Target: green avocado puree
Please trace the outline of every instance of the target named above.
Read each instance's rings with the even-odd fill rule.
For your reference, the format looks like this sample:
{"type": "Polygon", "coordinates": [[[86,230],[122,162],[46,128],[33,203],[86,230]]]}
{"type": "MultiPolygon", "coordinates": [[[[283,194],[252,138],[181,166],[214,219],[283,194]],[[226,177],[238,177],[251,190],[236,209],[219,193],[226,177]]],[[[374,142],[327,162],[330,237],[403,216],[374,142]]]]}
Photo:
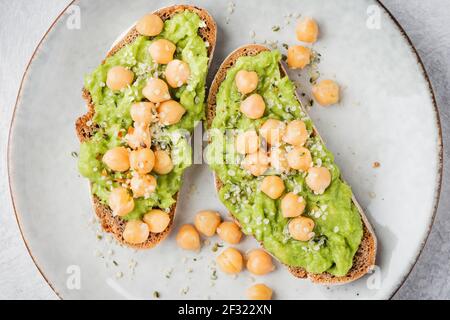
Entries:
{"type": "Polygon", "coordinates": [[[239,58],[234,66],[228,70],[226,78],[221,85],[217,97],[216,116],[212,123],[211,142],[207,152],[207,158],[210,165],[223,184],[219,194],[220,199],[239,221],[245,233],[253,235],[259,241],[263,243],[264,247],[282,262],[290,266],[301,267],[312,273],[322,273],[327,272],[333,275],[340,276],[347,274],[352,265],[354,255],[360,244],[363,233],[361,218],[356,207],[352,201],[352,193],[350,188],[340,177],[340,172],[331,153],[317,136],[312,135],[305,145],[311,152],[315,166],[326,166],[333,176],[331,184],[322,195],[316,195],[305,184],[305,174],[295,171],[281,175],[285,183],[286,191],[299,194],[306,200],[307,206],[304,214],[315,221],[314,236],[309,242],[298,241],[291,238],[287,229],[289,219],[283,217],[280,208],[280,199],[273,200],[259,190],[259,185],[263,177],[254,177],[240,166],[239,161],[231,161],[239,158],[232,146],[235,134],[224,134],[224,131],[257,129],[269,118],[285,121],[300,119],[304,121],[311,134],[313,126],[311,120],[302,110],[295,94],[295,87],[288,77],[281,77],[279,66],[281,56],[278,51],[267,51],[254,56],[239,58]],[[256,71],[260,80],[256,91],[265,99],[266,110],[263,118],[254,121],[242,115],[239,108],[244,96],[238,92],[234,80],[239,70],[256,71]]]}
{"type": "Polygon", "coordinates": [[[128,129],[133,123],[130,114],[130,108],[132,104],[143,100],[142,90],[150,77],[163,77],[165,66],[154,63],[148,51],[148,47],[154,40],[162,38],[169,40],[176,45],[175,58],[187,62],[190,68],[191,74],[187,84],[177,89],[171,89],[171,98],[180,102],[186,111],[180,122],[174,125],[165,127],[156,132],[152,132],[152,145],[156,145],[171,152],[174,168],[171,172],[165,175],[156,176],[157,180],[157,190],[147,198],[135,198],[135,209],[125,217],[126,220],[137,219],[154,207],[169,210],[175,201],[174,197],[180,188],[183,171],[191,164],[191,150],[186,133],[191,132],[196,124],[204,118],[205,83],[208,66],[207,44],[198,34],[198,29],[204,27],[204,23],[197,14],[189,11],[184,11],[165,21],[163,31],[159,36],[152,38],[139,36],[132,42],[107,59],[90,74],[85,77],[84,86],[91,94],[95,109],[95,115],[92,122],[97,129],[91,139],[81,144],[78,165],[80,173],[90,180],[93,195],[97,196],[102,202],[106,203],[111,190],[130,178],[130,172],[121,173],[110,171],[101,160],[104,153],[111,148],[118,146],[126,146],[124,138],[128,129]],[[135,79],[131,86],[119,91],[112,91],[105,85],[107,73],[110,68],[121,65],[133,71],[135,75],[135,79]]]}

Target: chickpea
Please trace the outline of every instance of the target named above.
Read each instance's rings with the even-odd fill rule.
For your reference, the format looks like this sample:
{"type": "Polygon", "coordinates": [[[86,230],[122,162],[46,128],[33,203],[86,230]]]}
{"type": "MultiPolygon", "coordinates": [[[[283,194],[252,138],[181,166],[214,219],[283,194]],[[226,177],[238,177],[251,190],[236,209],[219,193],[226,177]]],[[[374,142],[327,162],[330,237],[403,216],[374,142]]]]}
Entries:
{"type": "Polygon", "coordinates": [[[181,227],[178,232],[176,239],[178,246],[186,250],[191,250],[195,251],[199,249],[200,247],[200,236],[197,230],[192,225],[186,224],[181,227]]]}
{"type": "Polygon", "coordinates": [[[287,63],[290,69],[302,69],[306,67],[306,66],[310,64],[311,60],[312,53],[310,49],[306,47],[298,45],[294,45],[289,47],[287,55],[287,63]]]}
{"type": "Polygon", "coordinates": [[[141,149],[135,150],[130,153],[130,167],[138,173],[141,174],[146,174],[152,171],[155,161],[155,157],[153,151],[147,148],[143,148],[141,149]]]}
{"type": "Polygon", "coordinates": [[[300,19],[296,27],[296,36],[298,40],[303,42],[312,43],[316,42],[319,34],[319,28],[317,22],[313,19],[309,17],[305,17],[301,19],[300,19]]]}
{"type": "Polygon", "coordinates": [[[131,220],[126,223],[126,224],[122,235],[125,241],[126,242],[132,244],[139,244],[143,243],[147,240],[149,236],[149,232],[150,232],[147,224],[139,220],[131,220]]]}
{"type": "Polygon", "coordinates": [[[339,103],[340,97],[340,88],[338,84],[332,80],[323,80],[312,87],[312,93],[314,97],[319,104],[323,106],[327,106],[339,103]]]}
{"type": "Polygon", "coordinates": [[[264,275],[273,271],[275,267],[273,263],[272,258],[266,251],[259,249],[255,249],[257,250],[253,250],[248,254],[247,259],[246,267],[252,274],[257,275],[264,275]]]}
{"type": "Polygon", "coordinates": [[[238,244],[240,241],[242,237],[242,233],[239,226],[235,223],[231,221],[223,221],[217,228],[217,233],[222,240],[230,244],[238,244]]]}
{"type": "Polygon", "coordinates": [[[309,188],[312,189],[315,194],[323,194],[328,187],[331,183],[331,174],[329,170],[327,168],[323,167],[313,167],[308,170],[308,174],[305,180],[309,188]]]}
{"type": "Polygon", "coordinates": [[[143,218],[144,222],[148,225],[149,229],[150,232],[155,233],[160,233],[167,229],[171,219],[168,213],[164,211],[157,209],[153,209],[149,211],[149,212],[145,214],[143,218]]]}
{"type": "Polygon", "coordinates": [[[132,104],[132,105],[130,109],[130,113],[132,120],[141,125],[145,125],[146,126],[150,124],[152,122],[153,118],[152,110],[156,109],[153,103],[149,102],[140,102],[132,104]]]}
{"type": "Polygon", "coordinates": [[[145,87],[143,88],[142,93],[148,100],[154,103],[160,103],[171,99],[168,86],[163,80],[156,78],[153,78],[149,79],[145,87]]]}
{"type": "Polygon", "coordinates": [[[169,100],[162,103],[160,105],[157,109],[160,123],[164,125],[172,125],[178,123],[181,119],[184,114],[185,114],[186,110],[181,104],[176,101],[173,100],[169,100]]]}
{"type": "Polygon", "coordinates": [[[143,197],[149,198],[147,197],[154,192],[155,192],[157,185],[157,181],[155,177],[151,175],[145,175],[141,176],[136,174],[131,178],[130,185],[134,198],[143,197]]]}
{"type": "Polygon", "coordinates": [[[155,162],[154,166],[153,171],[160,175],[164,175],[167,174],[172,171],[172,170],[174,166],[170,156],[167,151],[161,150],[157,150],[155,151],[154,152],[155,158],[155,162]]]}
{"type": "Polygon", "coordinates": [[[195,219],[194,224],[197,230],[202,234],[206,236],[211,237],[216,233],[217,228],[221,222],[221,218],[218,212],[212,211],[199,211],[195,217],[195,219]]]}
{"type": "Polygon", "coordinates": [[[267,156],[264,152],[260,151],[255,153],[247,155],[243,161],[242,164],[243,168],[251,173],[252,175],[257,176],[264,174],[269,167],[269,160],[267,156]]]}
{"type": "Polygon", "coordinates": [[[300,216],[304,211],[306,206],[306,202],[302,196],[299,196],[291,192],[292,193],[288,193],[282,198],[281,203],[281,209],[283,217],[287,218],[300,216]]]}
{"type": "Polygon", "coordinates": [[[173,56],[175,52],[176,48],[176,47],[171,41],[164,39],[159,39],[155,41],[149,46],[149,52],[152,58],[156,63],[161,64],[166,64],[173,60],[173,56]]]}
{"type": "Polygon", "coordinates": [[[112,211],[114,216],[118,216],[122,217],[133,211],[134,207],[134,201],[126,188],[120,187],[116,187],[118,188],[113,189],[110,194],[108,198],[108,204],[112,211]]]}
{"type": "Polygon", "coordinates": [[[284,173],[289,171],[290,170],[289,165],[287,159],[287,155],[285,151],[283,149],[279,148],[272,148],[270,152],[270,163],[273,168],[279,173],[284,173]]]}
{"type": "Polygon", "coordinates": [[[263,179],[263,180],[261,184],[261,191],[263,192],[272,199],[277,199],[281,196],[285,189],[285,186],[283,181],[280,177],[276,176],[268,176],[263,179]]]}
{"type": "Polygon", "coordinates": [[[238,134],[238,135],[236,139],[236,151],[241,154],[249,154],[257,152],[259,148],[260,140],[259,142],[259,137],[255,130],[251,130],[238,134]]]}
{"type": "Polygon", "coordinates": [[[131,85],[134,79],[134,73],[124,67],[120,66],[116,66],[109,69],[109,70],[107,74],[106,84],[108,88],[115,91],[126,87],[129,85],[131,85]]]}
{"type": "Polygon", "coordinates": [[[147,125],[139,125],[139,123],[136,124],[134,128],[132,127],[129,128],[128,133],[125,137],[125,139],[127,142],[130,148],[135,149],[137,149],[141,147],[150,147],[151,145],[151,134],[149,129],[147,125]]]}
{"type": "Polygon", "coordinates": [[[242,102],[240,106],[240,111],[246,116],[250,119],[257,119],[261,118],[264,114],[265,110],[265,103],[261,95],[257,94],[252,94],[243,101],[242,102]]]}
{"type": "Polygon", "coordinates": [[[258,76],[256,72],[252,71],[240,70],[236,75],[235,79],[235,83],[239,92],[243,94],[247,94],[252,92],[257,88],[258,82],[258,76]]]}
{"type": "Polygon", "coordinates": [[[294,120],[289,123],[286,128],[286,131],[283,137],[283,141],[294,146],[303,146],[306,142],[309,137],[309,134],[307,130],[306,126],[304,122],[300,120],[294,120]]]}
{"type": "Polygon", "coordinates": [[[244,263],[242,254],[236,249],[234,248],[227,248],[218,256],[216,260],[219,267],[222,271],[228,274],[236,274],[240,272],[241,272],[244,263]]]}
{"type": "Polygon", "coordinates": [[[313,220],[309,218],[305,217],[298,217],[293,219],[289,222],[288,229],[290,234],[293,239],[300,241],[309,241],[314,235],[313,230],[315,225],[313,220]]]}
{"type": "Polygon", "coordinates": [[[144,16],[137,22],[136,26],[136,30],[142,35],[151,37],[156,36],[162,32],[164,26],[164,22],[162,20],[158,15],[154,14],[148,14],[144,16]]]}
{"type": "Polygon", "coordinates": [[[261,127],[259,131],[260,135],[264,138],[269,145],[274,146],[278,146],[281,142],[282,137],[285,131],[286,127],[285,123],[281,121],[274,119],[268,119],[261,127]]]}
{"type": "Polygon", "coordinates": [[[102,160],[111,170],[121,172],[127,171],[130,167],[129,156],[128,150],[126,148],[122,147],[116,147],[107,151],[103,156],[102,160]]]}
{"type": "Polygon", "coordinates": [[[263,284],[256,284],[247,289],[247,295],[248,299],[253,300],[271,300],[272,298],[272,289],[271,289],[267,286],[263,284]]]}
{"type": "Polygon", "coordinates": [[[187,83],[190,76],[190,70],[189,66],[186,62],[177,59],[170,61],[167,65],[165,72],[165,76],[168,84],[173,88],[178,88],[187,83]]]}
{"type": "Polygon", "coordinates": [[[312,166],[312,157],[310,152],[307,148],[301,147],[295,147],[290,151],[289,151],[287,155],[287,159],[289,166],[293,169],[305,172],[312,166]]]}

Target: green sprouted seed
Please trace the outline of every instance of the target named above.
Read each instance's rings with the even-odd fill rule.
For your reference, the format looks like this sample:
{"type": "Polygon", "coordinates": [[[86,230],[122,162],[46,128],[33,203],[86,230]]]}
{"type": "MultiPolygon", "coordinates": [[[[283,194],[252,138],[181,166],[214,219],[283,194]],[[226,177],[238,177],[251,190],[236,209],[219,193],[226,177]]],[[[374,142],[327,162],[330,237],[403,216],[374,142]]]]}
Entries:
{"type": "Polygon", "coordinates": [[[215,243],[213,247],[212,246],[212,251],[215,252],[219,251],[218,250],[218,248],[220,248],[224,246],[218,243],[215,243]]]}

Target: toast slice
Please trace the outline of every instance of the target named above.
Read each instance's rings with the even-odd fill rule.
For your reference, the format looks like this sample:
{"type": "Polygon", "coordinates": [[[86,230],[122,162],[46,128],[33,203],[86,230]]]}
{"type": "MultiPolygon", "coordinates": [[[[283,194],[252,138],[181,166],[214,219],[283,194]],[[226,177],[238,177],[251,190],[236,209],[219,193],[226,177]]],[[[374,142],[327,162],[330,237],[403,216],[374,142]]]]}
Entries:
{"type": "MultiPolygon", "coordinates": [[[[359,212],[363,223],[363,236],[359,247],[353,259],[353,265],[349,272],[344,276],[335,276],[328,273],[316,274],[308,273],[305,269],[298,267],[293,267],[287,266],[289,270],[295,277],[302,278],[308,278],[313,282],[327,285],[334,284],[343,284],[351,282],[361,277],[371,270],[375,263],[377,244],[377,240],[373,230],[363,210],[353,195],[352,200],[359,212]]],[[[244,56],[254,56],[261,52],[269,50],[267,47],[259,45],[247,45],[239,48],[232,52],[224,61],[218,70],[211,85],[207,102],[207,124],[210,128],[216,112],[216,97],[220,86],[226,77],[227,70],[233,66],[239,57],[244,56]]],[[[215,176],[214,178],[217,191],[221,189],[223,183],[215,176]]],[[[280,64],[280,71],[283,76],[287,74],[284,66],[280,64]]],[[[317,129],[313,126],[313,134],[321,139],[317,129]]],[[[234,221],[239,224],[239,222],[234,217],[231,211],[231,215],[234,221]]],[[[297,93],[296,93],[298,101],[301,102],[297,93]]],[[[300,103],[303,111],[307,112],[300,103]]]]}
{"type": "MultiPolygon", "coordinates": [[[[144,243],[138,244],[132,244],[125,242],[122,236],[125,225],[125,221],[117,216],[113,216],[111,209],[107,205],[103,204],[97,196],[92,195],[92,203],[94,210],[100,221],[103,229],[106,232],[112,233],[119,243],[123,244],[136,249],[148,249],[153,247],[166,238],[172,227],[176,209],[176,203],[171,207],[169,212],[170,222],[167,228],[161,233],[150,233],[149,238],[144,243]]],[[[175,6],[166,7],[158,10],[153,13],[157,15],[164,21],[178,13],[187,10],[194,12],[205,22],[206,26],[199,29],[199,35],[205,42],[209,43],[208,50],[209,64],[211,63],[216,43],[217,27],[215,22],[210,14],[205,9],[187,5],[173,5],[175,6]]],[[[89,140],[94,133],[96,128],[92,121],[95,111],[95,107],[90,94],[86,88],[82,88],[82,98],[86,101],[88,112],[76,120],[75,127],[80,143],[89,140]]],[[[124,37],[116,42],[107,54],[105,59],[113,55],[123,47],[133,42],[139,35],[134,25],[125,35],[124,37]]],[[[178,193],[173,197],[178,201],[178,193]]]]}

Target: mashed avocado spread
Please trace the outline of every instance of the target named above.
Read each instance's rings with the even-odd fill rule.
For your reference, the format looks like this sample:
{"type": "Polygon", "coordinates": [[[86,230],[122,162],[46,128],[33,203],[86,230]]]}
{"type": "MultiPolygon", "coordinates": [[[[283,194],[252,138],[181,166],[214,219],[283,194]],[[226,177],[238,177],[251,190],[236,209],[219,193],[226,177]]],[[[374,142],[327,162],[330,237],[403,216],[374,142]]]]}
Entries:
{"type": "MultiPolygon", "coordinates": [[[[281,77],[279,66],[281,56],[278,51],[267,51],[254,56],[239,58],[234,66],[228,70],[226,78],[221,85],[217,96],[216,107],[216,115],[212,123],[210,136],[211,142],[207,154],[209,164],[223,183],[219,193],[220,199],[239,221],[245,233],[253,235],[259,241],[263,243],[264,247],[282,262],[290,266],[301,267],[312,273],[328,273],[338,276],[347,274],[352,265],[354,255],[360,244],[363,233],[361,218],[356,207],[352,201],[352,193],[350,188],[340,177],[340,172],[334,161],[333,155],[328,151],[319,137],[313,135],[313,125],[310,119],[302,110],[296,97],[293,83],[286,77],[281,77]],[[295,240],[290,237],[288,230],[289,219],[283,217],[280,211],[280,198],[274,201],[261,191],[259,185],[264,176],[255,177],[242,168],[239,155],[234,151],[234,137],[233,130],[246,131],[250,129],[257,129],[269,118],[285,121],[300,119],[305,123],[310,135],[305,145],[311,152],[314,166],[323,166],[329,169],[332,177],[330,185],[322,195],[315,195],[305,183],[305,173],[294,170],[281,174],[286,188],[285,192],[293,192],[303,197],[306,201],[306,208],[303,215],[312,218],[315,224],[312,240],[304,242],[295,240]],[[241,115],[240,106],[244,96],[238,92],[235,82],[235,76],[239,70],[254,71],[258,74],[259,81],[256,92],[264,98],[266,109],[264,116],[256,121],[241,115]]],[[[266,176],[276,173],[266,172],[266,176]]]]}
{"type": "Polygon", "coordinates": [[[89,75],[85,77],[84,87],[90,92],[95,108],[95,114],[92,121],[97,129],[91,139],[81,144],[78,166],[80,173],[90,180],[93,194],[97,196],[103,203],[107,203],[108,197],[112,189],[121,185],[130,179],[130,172],[112,172],[102,161],[102,157],[109,149],[119,146],[126,146],[124,139],[128,129],[133,123],[130,113],[131,104],[144,100],[142,91],[150,77],[162,77],[166,66],[154,63],[147,48],[154,41],[162,38],[170,41],[177,46],[174,58],[186,62],[189,66],[191,74],[187,83],[179,88],[170,90],[171,98],[178,101],[187,110],[180,122],[169,126],[151,128],[152,132],[152,145],[170,152],[174,165],[173,170],[167,174],[157,176],[157,189],[148,197],[142,197],[134,200],[135,205],[133,211],[123,218],[126,220],[139,219],[148,211],[154,207],[168,210],[175,202],[174,197],[180,188],[183,171],[191,164],[191,151],[187,138],[182,132],[191,132],[197,122],[204,118],[205,83],[208,67],[207,45],[198,34],[198,29],[205,25],[196,13],[184,11],[165,21],[162,33],[152,38],[140,36],[109,58],[89,75]],[[108,70],[116,66],[125,67],[133,71],[135,78],[131,85],[119,91],[113,91],[105,85],[108,70]]]}

